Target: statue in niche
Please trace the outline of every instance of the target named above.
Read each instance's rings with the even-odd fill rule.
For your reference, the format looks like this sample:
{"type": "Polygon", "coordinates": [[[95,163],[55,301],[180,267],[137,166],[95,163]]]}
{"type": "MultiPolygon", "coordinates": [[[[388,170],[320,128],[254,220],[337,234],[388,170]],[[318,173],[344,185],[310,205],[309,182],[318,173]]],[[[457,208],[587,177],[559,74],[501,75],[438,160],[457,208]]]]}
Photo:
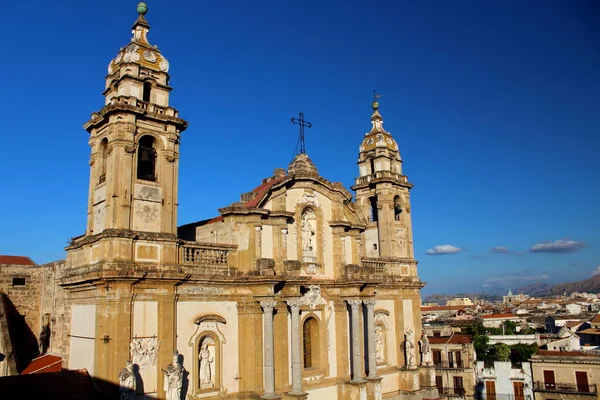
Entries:
{"type": "Polygon", "coordinates": [[[308,210],[303,213],[302,218],[302,246],[303,252],[305,256],[314,257],[315,252],[315,248],[314,239],[316,232],[314,225],[315,215],[312,210],[308,210]]]}
{"type": "Polygon", "coordinates": [[[165,376],[164,379],[164,389],[167,395],[166,400],[181,400],[181,391],[183,384],[183,376],[186,369],[179,363],[179,354],[176,349],[173,354],[173,361],[168,365],[166,370],[161,368],[161,370],[165,376]]]}
{"type": "Polygon", "coordinates": [[[119,382],[120,400],[135,400],[136,394],[136,377],[134,371],[133,363],[130,361],[126,361],[126,367],[121,370],[119,376],[119,382]]]}
{"type": "Polygon", "coordinates": [[[415,345],[414,330],[411,328],[405,331],[405,348],[406,366],[409,368],[416,368],[415,357],[415,345]]]}
{"type": "Polygon", "coordinates": [[[214,344],[214,340],[210,337],[206,337],[202,342],[198,357],[200,365],[199,372],[200,387],[202,388],[214,386],[213,376],[212,372],[211,365],[214,361],[214,357],[211,353],[209,348],[209,344],[214,344]]]}
{"type": "Polygon", "coordinates": [[[383,327],[380,325],[376,325],[375,328],[376,353],[376,359],[378,363],[381,363],[385,362],[384,334],[383,327]]]}
{"type": "Polygon", "coordinates": [[[424,331],[421,336],[420,344],[421,354],[421,365],[428,366],[432,365],[432,352],[431,352],[429,340],[424,331]]]}

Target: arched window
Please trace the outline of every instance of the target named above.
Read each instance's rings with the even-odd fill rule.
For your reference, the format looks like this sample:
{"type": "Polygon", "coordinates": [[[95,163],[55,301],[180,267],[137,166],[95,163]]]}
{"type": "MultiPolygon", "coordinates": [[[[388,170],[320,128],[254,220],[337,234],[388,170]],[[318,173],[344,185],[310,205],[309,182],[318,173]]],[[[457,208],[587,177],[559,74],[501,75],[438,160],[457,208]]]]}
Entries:
{"type": "Polygon", "coordinates": [[[370,221],[372,222],[376,222],[378,221],[377,202],[377,196],[374,196],[369,198],[371,208],[370,221]]]}
{"type": "Polygon", "coordinates": [[[98,151],[98,173],[99,171],[98,183],[104,183],[106,178],[107,162],[108,152],[107,148],[108,144],[108,139],[104,138],[100,143],[98,151]]]}
{"type": "Polygon", "coordinates": [[[374,174],[375,172],[375,168],[374,159],[371,158],[370,160],[371,174],[374,174]]]}
{"type": "Polygon", "coordinates": [[[312,368],[316,368],[320,367],[320,349],[319,324],[315,317],[307,317],[303,324],[303,364],[305,369],[312,368]]]}
{"type": "Polygon", "coordinates": [[[402,207],[401,200],[400,196],[395,196],[394,199],[394,217],[396,221],[399,221],[400,219],[400,215],[402,212],[402,207]]]}
{"type": "Polygon", "coordinates": [[[146,81],[143,85],[143,96],[142,100],[146,102],[150,102],[150,97],[152,86],[152,85],[150,82],[146,81]]]}
{"type": "Polygon", "coordinates": [[[155,168],[156,166],[156,153],[154,139],[152,136],[144,136],[139,140],[137,166],[137,178],[141,180],[154,181],[156,180],[155,168]]]}

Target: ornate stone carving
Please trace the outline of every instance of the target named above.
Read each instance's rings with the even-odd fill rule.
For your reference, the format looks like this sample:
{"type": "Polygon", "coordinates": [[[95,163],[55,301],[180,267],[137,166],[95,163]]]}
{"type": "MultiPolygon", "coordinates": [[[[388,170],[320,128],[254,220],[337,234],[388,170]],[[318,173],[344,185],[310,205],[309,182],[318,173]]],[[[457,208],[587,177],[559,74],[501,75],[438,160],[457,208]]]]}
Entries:
{"type": "Polygon", "coordinates": [[[337,300],[333,301],[333,307],[335,312],[346,312],[347,310],[347,303],[343,300],[337,300]]]}
{"type": "Polygon", "coordinates": [[[165,157],[168,162],[170,163],[174,163],[177,158],[176,156],[171,154],[167,154],[165,157]]]}
{"type": "Polygon", "coordinates": [[[281,230],[283,242],[283,248],[287,248],[287,242],[288,230],[285,228],[281,229],[281,230]]]}
{"type": "Polygon", "coordinates": [[[136,216],[140,218],[147,224],[152,222],[158,218],[159,212],[159,207],[157,203],[141,202],[136,202],[134,207],[136,216]]]}
{"type": "Polygon", "coordinates": [[[129,154],[131,154],[135,153],[136,149],[136,147],[132,145],[125,145],[124,148],[125,152],[129,154]]]}
{"type": "Polygon", "coordinates": [[[311,191],[307,191],[305,192],[304,192],[301,198],[297,200],[298,205],[299,204],[306,204],[314,206],[319,207],[319,204],[315,193],[311,191]]]}
{"type": "Polygon", "coordinates": [[[345,301],[350,305],[352,309],[358,308],[362,303],[362,300],[358,299],[351,299],[345,301]]]}
{"type": "Polygon", "coordinates": [[[190,286],[180,286],[176,289],[178,294],[193,294],[210,296],[211,295],[217,295],[223,293],[223,288],[210,287],[190,286]]]}
{"type": "Polygon", "coordinates": [[[306,273],[309,275],[316,275],[318,270],[316,265],[312,263],[306,267],[306,273]]]}
{"type": "Polygon", "coordinates": [[[133,363],[137,364],[140,370],[143,371],[152,368],[156,365],[156,362],[159,345],[157,338],[153,337],[148,338],[134,338],[130,343],[130,352],[133,363]]]}
{"type": "Polygon", "coordinates": [[[309,306],[313,310],[320,304],[322,299],[321,294],[321,290],[320,286],[316,285],[310,285],[308,291],[304,294],[303,298],[303,303],[309,306]]]}
{"type": "Polygon", "coordinates": [[[375,331],[376,353],[376,359],[378,364],[382,364],[386,362],[385,355],[386,354],[385,347],[385,332],[383,326],[380,324],[375,324],[375,331]]]}
{"type": "Polygon", "coordinates": [[[308,209],[303,212],[302,217],[302,248],[303,260],[308,261],[316,259],[316,219],[314,211],[310,209],[308,209]]]}
{"type": "Polygon", "coordinates": [[[277,301],[276,301],[273,299],[268,299],[266,300],[262,300],[261,299],[260,304],[263,309],[269,309],[272,311],[277,305],[277,301]]]}
{"type": "Polygon", "coordinates": [[[149,50],[145,50],[143,54],[145,60],[151,63],[155,63],[157,59],[155,54],[151,51],[149,50]]]}

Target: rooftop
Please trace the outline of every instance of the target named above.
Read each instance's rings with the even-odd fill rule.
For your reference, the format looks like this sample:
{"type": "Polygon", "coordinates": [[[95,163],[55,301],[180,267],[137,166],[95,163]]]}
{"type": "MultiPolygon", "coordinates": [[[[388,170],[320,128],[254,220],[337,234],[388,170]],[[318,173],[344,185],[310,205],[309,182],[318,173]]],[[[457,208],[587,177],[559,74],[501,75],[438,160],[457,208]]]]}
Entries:
{"type": "Polygon", "coordinates": [[[0,255],[0,265],[14,265],[33,266],[38,265],[30,258],[26,256],[1,255],[0,255]]]}

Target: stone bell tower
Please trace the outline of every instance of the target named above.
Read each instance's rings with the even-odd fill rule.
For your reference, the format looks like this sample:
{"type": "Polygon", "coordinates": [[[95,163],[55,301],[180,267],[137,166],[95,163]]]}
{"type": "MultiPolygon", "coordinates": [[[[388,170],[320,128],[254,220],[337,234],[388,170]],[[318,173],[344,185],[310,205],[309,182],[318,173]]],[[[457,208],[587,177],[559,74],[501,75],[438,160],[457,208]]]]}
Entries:
{"type": "Polygon", "coordinates": [[[383,119],[379,111],[379,103],[375,100],[372,104],[373,113],[371,117],[372,128],[365,136],[360,148],[358,164],[359,168],[359,176],[351,189],[355,190],[357,203],[369,222],[365,234],[365,242],[364,256],[379,258],[397,258],[410,259],[414,258],[409,190],[413,187],[402,173],[402,161],[397,143],[391,135],[383,127],[383,119]]]}
{"type": "Polygon", "coordinates": [[[83,126],[90,134],[89,142],[91,149],[88,212],[86,236],[117,231],[136,231],[175,235],[177,231],[177,203],[179,146],[180,136],[187,126],[187,122],[178,116],[178,111],[169,106],[169,63],[156,46],[150,45],[147,37],[150,26],[145,18],[147,6],[141,2],[137,9],[139,15],[132,28],[133,37],[128,45],[120,49],[117,55],[109,64],[105,91],[105,105],[100,111],[92,113],[92,118],[83,126]]]}

